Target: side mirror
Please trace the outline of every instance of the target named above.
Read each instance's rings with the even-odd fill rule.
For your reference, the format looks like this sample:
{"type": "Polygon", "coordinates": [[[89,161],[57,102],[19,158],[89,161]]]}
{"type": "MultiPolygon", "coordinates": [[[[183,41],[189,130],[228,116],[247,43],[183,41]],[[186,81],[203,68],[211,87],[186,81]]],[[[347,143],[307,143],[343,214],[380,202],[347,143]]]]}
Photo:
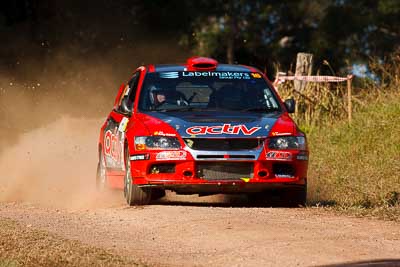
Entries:
{"type": "Polygon", "coordinates": [[[296,102],[295,101],[292,97],[291,99],[286,99],[284,102],[286,108],[288,113],[294,113],[295,111],[296,102]]]}
{"type": "Polygon", "coordinates": [[[128,115],[129,117],[132,113],[132,108],[131,106],[133,105],[129,105],[129,100],[127,96],[124,96],[121,102],[120,108],[120,112],[124,114],[124,115],[128,115]]]}

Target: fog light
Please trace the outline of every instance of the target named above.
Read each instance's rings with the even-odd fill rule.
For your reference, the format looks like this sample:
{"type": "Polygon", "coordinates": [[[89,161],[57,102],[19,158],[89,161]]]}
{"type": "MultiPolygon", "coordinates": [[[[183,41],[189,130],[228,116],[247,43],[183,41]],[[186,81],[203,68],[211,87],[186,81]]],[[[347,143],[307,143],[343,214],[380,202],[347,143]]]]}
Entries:
{"type": "Polygon", "coordinates": [[[153,166],[150,171],[151,174],[158,174],[160,172],[158,167],[157,166],[153,166]]]}
{"type": "Polygon", "coordinates": [[[258,172],[258,176],[262,178],[266,177],[268,174],[268,172],[266,170],[262,170],[258,172]]]}
{"type": "Polygon", "coordinates": [[[183,175],[187,177],[191,177],[193,174],[193,172],[189,170],[185,170],[183,173],[183,175]]]}

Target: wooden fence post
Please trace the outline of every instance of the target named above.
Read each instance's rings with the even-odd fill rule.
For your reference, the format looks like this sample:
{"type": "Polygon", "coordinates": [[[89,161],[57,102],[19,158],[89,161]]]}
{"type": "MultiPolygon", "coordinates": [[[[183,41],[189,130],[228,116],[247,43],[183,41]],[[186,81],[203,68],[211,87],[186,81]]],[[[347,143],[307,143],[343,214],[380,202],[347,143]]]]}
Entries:
{"type": "MultiPolygon", "coordinates": [[[[313,57],[313,55],[308,53],[298,53],[297,56],[296,67],[295,76],[307,76],[311,75],[312,71],[313,57]]],[[[303,91],[305,87],[307,82],[305,81],[299,81],[295,80],[294,83],[294,89],[300,92],[303,91]]]]}
{"type": "Polygon", "coordinates": [[[347,100],[348,116],[349,124],[351,124],[352,120],[352,80],[353,76],[352,75],[348,75],[347,78],[347,100]]]}

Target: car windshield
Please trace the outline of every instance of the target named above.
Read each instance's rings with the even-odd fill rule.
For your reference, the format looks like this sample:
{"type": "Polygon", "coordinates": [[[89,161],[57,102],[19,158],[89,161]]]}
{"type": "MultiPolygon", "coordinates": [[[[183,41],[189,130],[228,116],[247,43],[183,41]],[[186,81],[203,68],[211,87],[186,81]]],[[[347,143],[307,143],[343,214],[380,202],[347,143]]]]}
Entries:
{"type": "Polygon", "coordinates": [[[139,110],[144,111],[159,111],[163,112],[176,111],[185,111],[194,110],[198,111],[217,110],[229,110],[247,112],[280,112],[281,108],[277,98],[261,75],[259,73],[237,72],[219,72],[215,71],[211,72],[201,71],[194,72],[190,71],[185,71],[181,72],[165,72],[147,73],[139,100],[139,110]]]}

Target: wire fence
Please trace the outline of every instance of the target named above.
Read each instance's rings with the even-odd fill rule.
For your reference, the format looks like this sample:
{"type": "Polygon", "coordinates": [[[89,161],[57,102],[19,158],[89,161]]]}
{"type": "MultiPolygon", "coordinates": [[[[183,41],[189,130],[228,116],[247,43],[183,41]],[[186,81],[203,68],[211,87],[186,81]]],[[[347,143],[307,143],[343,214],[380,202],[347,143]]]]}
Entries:
{"type": "Polygon", "coordinates": [[[340,110],[346,110],[349,123],[352,121],[352,85],[353,75],[348,75],[347,77],[329,76],[322,76],[318,75],[314,76],[288,76],[278,73],[273,84],[280,94],[286,95],[294,92],[300,99],[299,103],[300,111],[297,112],[299,116],[304,118],[309,125],[312,118],[323,113],[331,113],[327,116],[333,116],[340,110]],[[323,83],[327,84],[332,83],[347,83],[347,93],[344,93],[341,87],[334,87],[337,89],[332,91],[330,86],[307,86],[301,90],[288,86],[284,86],[286,81],[301,81],[307,83],[323,83]],[[303,117],[299,112],[306,112],[303,117]],[[340,102],[339,99],[343,99],[340,102]]]}

